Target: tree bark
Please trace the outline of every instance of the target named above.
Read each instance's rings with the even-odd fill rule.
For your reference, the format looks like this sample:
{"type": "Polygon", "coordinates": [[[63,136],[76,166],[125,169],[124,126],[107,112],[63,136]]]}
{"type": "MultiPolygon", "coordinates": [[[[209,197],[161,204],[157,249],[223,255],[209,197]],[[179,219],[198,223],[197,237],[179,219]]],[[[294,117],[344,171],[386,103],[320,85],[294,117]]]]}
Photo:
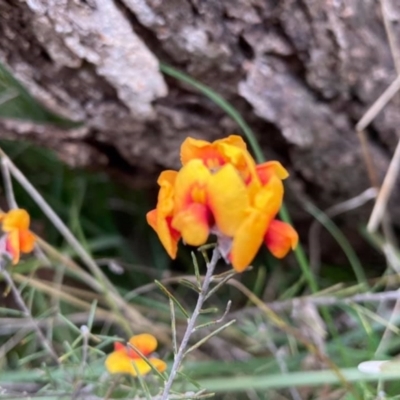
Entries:
{"type": "MultiPolygon", "coordinates": [[[[72,121],[81,122],[82,126],[66,129],[49,125],[4,119],[0,123],[2,137],[27,138],[56,150],[70,165],[89,166],[97,165],[118,170],[130,176],[151,176],[163,168],[178,168],[180,143],[188,136],[212,140],[238,131],[238,127],[211,101],[188,86],[160,74],[158,62],[163,61],[184,71],[221,94],[239,110],[254,130],[268,158],[279,158],[291,171],[292,200],[299,195],[310,197],[323,208],[359,194],[370,185],[354,125],[368,108],[396,77],[395,65],[383,22],[381,5],[378,1],[361,0],[120,0],[0,0],[0,61],[47,109],[72,121]]],[[[400,99],[397,94],[373,122],[368,131],[368,145],[380,180],[385,172],[400,133],[400,99]]],[[[386,11],[395,32],[394,38],[400,38],[400,4],[393,0],[385,0],[386,11]]],[[[399,189],[392,195],[394,217],[400,217],[399,189]]]]}

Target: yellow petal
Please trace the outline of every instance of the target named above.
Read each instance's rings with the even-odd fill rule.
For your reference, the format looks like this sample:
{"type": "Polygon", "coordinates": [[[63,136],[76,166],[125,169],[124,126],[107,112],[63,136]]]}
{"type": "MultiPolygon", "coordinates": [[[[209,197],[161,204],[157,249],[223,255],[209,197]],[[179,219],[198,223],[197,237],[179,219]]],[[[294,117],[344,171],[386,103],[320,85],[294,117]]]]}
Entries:
{"type": "Polygon", "coordinates": [[[234,269],[238,272],[242,272],[250,265],[257,253],[262,243],[267,228],[270,221],[267,215],[256,209],[252,209],[242,224],[238,229],[233,237],[231,253],[231,262],[234,269]]]}
{"type": "Polygon", "coordinates": [[[176,214],[184,209],[194,202],[204,204],[206,203],[206,186],[211,174],[207,167],[206,167],[200,159],[196,159],[194,160],[190,160],[179,172],[176,178],[175,185],[175,193],[174,204],[175,202],[174,213],[176,214]]]}
{"type": "Polygon", "coordinates": [[[241,136],[237,135],[231,135],[226,138],[217,140],[213,143],[217,145],[222,143],[223,144],[228,144],[244,150],[248,149],[247,148],[247,146],[245,142],[241,136]]]}
{"type": "MultiPolygon", "coordinates": [[[[132,361],[132,365],[134,369],[134,372],[130,374],[136,377],[139,373],[141,375],[145,375],[151,372],[153,370],[150,366],[145,360],[141,359],[137,359],[132,361]]],[[[165,362],[161,360],[154,358],[150,358],[149,361],[152,365],[156,369],[161,372],[165,371],[165,370],[167,366],[165,362]]]]}
{"type": "Polygon", "coordinates": [[[210,177],[207,189],[207,195],[208,203],[213,214],[217,226],[221,232],[228,236],[233,236],[237,229],[246,217],[246,210],[249,205],[249,200],[247,191],[244,183],[236,169],[231,164],[227,164],[210,177]]]}
{"type": "MultiPolygon", "coordinates": [[[[143,334],[135,335],[130,338],[129,342],[133,347],[138,349],[144,356],[147,356],[156,350],[157,346],[158,345],[157,340],[154,336],[150,334],[145,333],[143,334]]],[[[134,349],[130,348],[130,349],[134,351],[134,349]]],[[[138,356],[137,354],[138,358],[140,358],[139,354],[138,356]]],[[[129,355],[132,356],[131,352],[129,355]]]]}
{"type": "Polygon", "coordinates": [[[181,233],[183,241],[193,246],[200,246],[206,243],[209,235],[209,230],[211,215],[206,206],[198,203],[192,203],[182,211],[176,214],[172,221],[172,227],[181,233]]]}
{"type": "Polygon", "coordinates": [[[175,193],[174,187],[177,174],[177,171],[165,171],[160,174],[158,181],[160,188],[158,198],[157,206],[156,208],[160,214],[164,217],[172,215],[174,204],[174,191],[175,193]]]}
{"type": "MultiPolygon", "coordinates": [[[[135,377],[139,374],[144,375],[148,374],[152,369],[144,359],[135,359],[133,360],[128,357],[127,354],[122,351],[114,351],[106,358],[105,362],[105,366],[107,370],[110,374],[129,374],[135,377]]],[[[165,371],[167,366],[165,362],[156,358],[150,358],[149,361],[157,370],[161,372],[165,371]]]]}
{"type": "Polygon", "coordinates": [[[275,176],[271,176],[269,182],[258,191],[255,195],[253,201],[253,206],[257,209],[267,214],[270,220],[277,214],[282,204],[284,191],[283,183],[279,178],[275,176]]]}
{"type": "Polygon", "coordinates": [[[273,255],[277,258],[282,258],[286,256],[290,249],[295,249],[298,243],[299,238],[297,233],[292,226],[282,221],[277,220],[273,220],[270,224],[267,232],[265,236],[265,243],[268,248],[273,255]]]}
{"type": "Polygon", "coordinates": [[[2,219],[3,224],[1,229],[5,232],[9,232],[12,230],[18,229],[25,230],[29,228],[30,221],[30,217],[26,210],[22,209],[14,209],[5,214],[2,219]]]}
{"type": "Polygon", "coordinates": [[[136,372],[133,366],[132,361],[125,352],[121,351],[115,351],[108,355],[105,361],[105,366],[107,370],[110,374],[128,374],[136,376],[136,372]]]}
{"type": "Polygon", "coordinates": [[[270,179],[274,174],[277,177],[282,180],[286,179],[289,175],[288,171],[284,168],[280,162],[276,161],[270,161],[257,165],[256,168],[258,176],[264,186],[270,179]]]}

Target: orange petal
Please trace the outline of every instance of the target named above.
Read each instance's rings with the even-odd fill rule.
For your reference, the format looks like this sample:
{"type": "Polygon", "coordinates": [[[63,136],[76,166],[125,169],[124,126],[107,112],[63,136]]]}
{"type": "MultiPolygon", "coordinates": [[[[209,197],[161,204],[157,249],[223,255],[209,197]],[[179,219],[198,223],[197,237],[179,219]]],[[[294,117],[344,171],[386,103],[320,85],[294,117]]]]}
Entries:
{"type": "Polygon", "coordinates": [[[264,236],[269,223],[269,219],[267,215],[256,209],[252,209],[249,214],[234,235],[232,243],[231,255],[230,256],[233,268],[238,272],[244,271],[250,264],[256,255],[263,241],[264,236]]]}
{"type": "Polygon", "coordinates": [[[181,153],[180,151],[182,165],[184,166],[190,161],[196,159],[202,160],[202,162],[210,168],[220,166],[224,164],[225,160],[215,147],[209,142],[188,137],[184,141],[181,146],[181,153]]]}
{"type": "Polygon", "coordinates": [[[211,214],[207,207],[198,203],[193,203],[181,211],[176,214],[172,221],[172,227],[179,231],[182,236],[182,239],[188,244],[194,246],[199,246],[205,244],[209,235],[209,227],[211,223],[211,214]]]}
{"type": "Polygon", "coordinates": [[[14,265],[18,263],[20,258],[20,246],[19,231],[17,230],[13,230],[7,234],[6,241],[6,248],[7,252],[11,254],[12,262],[14,265]]]}
{"type": "Polygon", "coordinates": [[[207,187],[208,203],[213,214],[217,226],[221,232],[228,236],[233,236],[237,229],[246,217],[246,210],[249,205],[249,200],[247,191],[244,183],[236,169],[231,164],[227,164],[217,172],[211,176],[207,187]]]}
{"type": "Polygon", "coordinates": [[[114,345],[114,351],[122,351],[126,352],[126,347],[123,343],[119,342],[115,342],[114,345]]]}
{"type": "Polygon", "coordinates": [[[150,358],[149,360],[152,365],[160,372],[164,372],[166,370],[167,366],[167,364],[163,361],[159,359],[155,358],[150,358]]]}
{"type": "Polygon", "coordinates": [[[20,248],[21,252],[25,253],[29,253],[33,251],[35,244],[36,238],[34,234],[28,230],[20,230],[19,233],[20,248]]]}
{"type": "Polygon", "coordinates": [[[178,243],[180,239],[180,233],[174,229],[171,225],[172,217],[163,217],[161,213],[156,210],[152,210],[146,214],[147,221],[151,227],[155,230],[161,242],[168,254],[174,260],[176,257],[178,247],[178,243]]]}
{"type": "Polygon", "coordinates": [[[282,180],[286,179],[289,175],[289,174],[285,168],[284,168],[280,162],[276,161],[270,161],[258,165],[257,164],[256,169],[258,176],[264,186],[270,179],[274,174],[277,177],[282,180]]]}
{"type": "Polygon", "coordinates": [[[174,205],[174,186],[177,174],[177,171],[168,170],[162,172],[158,178],[158,182],[160,186],[160,190],[158,196],[158,201],[156,209],[147,213],[146,218],[148,223],[156,232],[160,240],[170,257],[174,259],[176,256],[180,234],[172,228],[171,223],[174,205]]]}
{"type": "Polygon", "coordinates": [[[160,175],[157,181],[157,183],[161,186],[168,185],[173,186],[175,182],[176,177],[178,173],[177,171],[171,170],[164,170],[160,175]]]}
{"type": "Polygon", "coordinates": [[[158,344],[157,340],[154,336],[150,334],[145,333],[143,334],[135,335],[130,338],[129,342],[134,348],[128,347],[128,353],[131,358],[141,358],[141,356],[133,349],[136,348],[145,356],[147,356],[156,350],[158,344]]]}
{"type": "Polygon", "coordinates": [[[292,226],[284,222],[277,220],[273,220],[270,224],[267,232],[264,239],[266,245],[273,255],[278,258],[282,258],[286,256],[290,249],[295,249],[298,243],[299,238],[297,233],[292,226]]]}
{"type": "Polygon", "coordinates": [[[16,229],[25,230],[29,228],[30,221],[30,217],[27,211],[23,209],[14,209],[5,214],[2,218],[2,230],[5,232],[9,232],[16,229]]]}
{"type": "Polygon", "coordinates": [[[241,136],[237,135],[231,135],[226,138],[217,140],[213,143],[216,145],[223,144],[228,144],[234,146],[243,150],[247,150],[247,146],[245,142],[241,136]]]}
{"type": "Polygon", "coordinates": [[[148,224],[156,231],[157,231],[157,211],[158,210],[154,209],[150,211],[146,214],[146,219],[148,224]]]}

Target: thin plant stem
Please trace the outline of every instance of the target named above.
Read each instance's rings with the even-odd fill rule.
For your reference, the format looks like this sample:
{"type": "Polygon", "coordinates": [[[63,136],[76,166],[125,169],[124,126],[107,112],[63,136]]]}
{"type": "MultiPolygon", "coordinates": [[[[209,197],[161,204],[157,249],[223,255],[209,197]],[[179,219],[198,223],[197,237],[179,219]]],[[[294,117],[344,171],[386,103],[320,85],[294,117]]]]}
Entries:
{"type": "Polygon", "coordinates": [[[3,276],[5,281],[10,288],[16,302],[25,315],[30,321],[30,322],[37,334],[44,349],[50,354],[54,361],[58,364],[60,363],[57,355],[54,350],[33,318],[20,293],[8,271],[4,267],[1,269],[1,273],[3,276]]]}
{"type": "MultiPolygon", "coordinates": [[[[345,297],[335,296],[311,296],[299,297],[288,300],[271,302],[266,304],[270,309],[277,313],[288,311],[294,308],[297,302],[309,303],[317,307],[324,307],[329,306],[338,307],[344,305],[352,306],[356,303],[378,303],[384,301],[400,300],[400,290],[395,290],[393,291],[389,291],[373,293],[370,292],[357,294],[352,296],[345,297]]],[[[251,315],[259,312],[259,308],[249,307],[245,311],[241,311],[230,313],[228,317],[240,317],[243,313],[251,315]]]]}
{"type": "Polygon", "coordinates": [[[207,296],[208,291],[216,265],[220,257],[219,249],[215,248],[211,259],[209,263],[207,263],[207,270],[195,308],[191,316],[188,320],[187,327],[177,353],[176,353],[169,377],[165,384],[163,393],[160,400],[167,400],[169,395],[170,390],[174,380],[183,360],[190,338],[195,328],[197,319],[200,313],[207,296]]]}
{"type": "Polygon", "coordinates": [[[7,162],[5,158],[1,158],[1,167],[3,179],[4,189],[8,205],[11,209],[18,208],[15,198],[13,189],[12,184],[10,172],[8,168],[7,162]]]}
{"type": "Polygon", "coordinates": [[[372,233],[376,231],[382,219],[385,212],[388,201],[391,194],[396,183],[397,177],[399,173],[400,169],[400,139],[397,144],[395,152],[390,164],[382,185],[379,193],[374,207],[367,225],[367,230],[372,233]]]}

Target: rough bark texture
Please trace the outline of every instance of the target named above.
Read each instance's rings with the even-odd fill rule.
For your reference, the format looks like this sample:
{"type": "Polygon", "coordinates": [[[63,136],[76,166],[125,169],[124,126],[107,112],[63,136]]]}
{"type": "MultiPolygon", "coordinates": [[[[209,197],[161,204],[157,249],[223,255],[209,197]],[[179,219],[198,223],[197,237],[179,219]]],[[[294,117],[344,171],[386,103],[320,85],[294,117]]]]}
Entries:
{"type": "MultiPolygon", "coordinates": [[[[294,193],[301,191],[323,207],[334,204],[358,194],[370,186],[354,124],[395,77],[396,73],[383,22],[379,2],[368,0],[88,0],[0,0],[0,60],[29,91],[49,109],[72,120],[85,122],[83,128],[67,130],[11,121],[1,121],[1,135],[15,138],[24,136],[55,149],[72,165],[89,166],[96,164],[118,168],[129,174],[157,173],[161,167],[177,168],[179,145],[186,136],[215,139],[239,129],[212,102],[183,84],[163,77],[158,68],[158,59],[171,64],[213,88],[238,108],[257,134],[267,156],[281,159],[292,172],[294,193]]],[[[378,174],[383,177],[400,131],[399,95],[395,97],[373,123],[369,132],[370,149],[378,174]]],[[[400,4],[391,0],[389,14],[400,38],[400,4]]],[[[400,217],[399,195],[397,191],[392,211],[400,217]]]]}

